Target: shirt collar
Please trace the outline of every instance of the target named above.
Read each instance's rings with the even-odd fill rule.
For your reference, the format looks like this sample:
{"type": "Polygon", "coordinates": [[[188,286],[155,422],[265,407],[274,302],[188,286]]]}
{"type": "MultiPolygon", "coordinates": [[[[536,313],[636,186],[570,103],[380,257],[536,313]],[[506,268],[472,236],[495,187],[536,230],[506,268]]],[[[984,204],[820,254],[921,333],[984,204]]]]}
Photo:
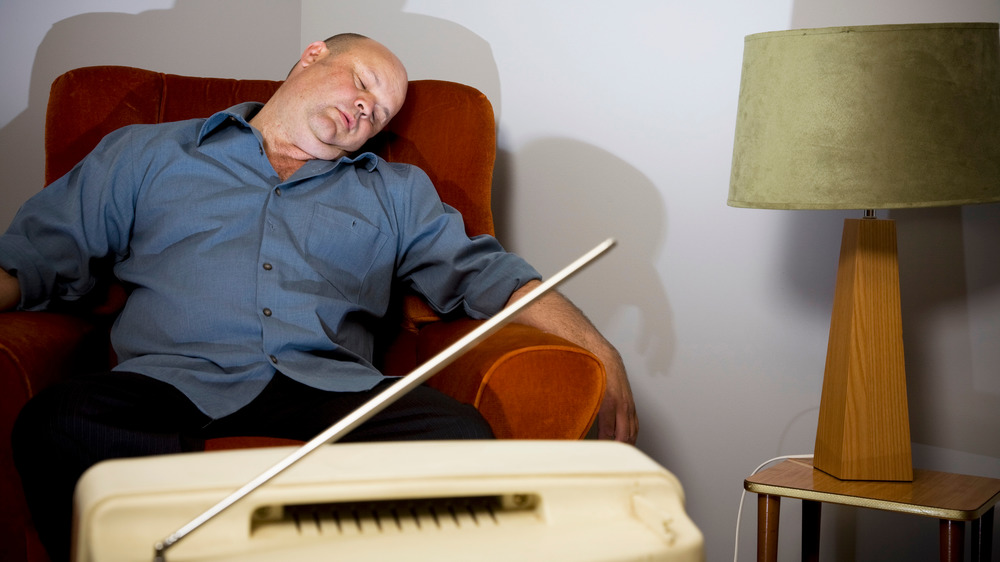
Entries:
{"type": "Polygon", "coordinates": [[[250,127],[249,121],[264,105],[258,102],[245,102],[231,107],[227,109],[214,114],[205,121],[202,126],[198,136],[198,144],[202,143],[204,139],[220,128],[225,124],[239,123],[241,126],[250,127]]]}
{"type": "MultiPolygon", "coordinates": [[[[264,105],[259,102],[244,102],[217,113],[208,118],[202,126],[198,136],[199,145],[210,135],[225,125],[237,124],[254,130],[255,135],[259,137],[259,133],[248,123],[264,105]]],[[[334,165],[340,162],[344,162],[349,164],[362,165],[370,172],[375,171],[379,160],[378,156],[371,152],[364,152],[350,156],[346,156],[332,162],[316,161],[334,165]]],[[[317,165],[322,168],[327,168],[322,164],[317,165]]]]}

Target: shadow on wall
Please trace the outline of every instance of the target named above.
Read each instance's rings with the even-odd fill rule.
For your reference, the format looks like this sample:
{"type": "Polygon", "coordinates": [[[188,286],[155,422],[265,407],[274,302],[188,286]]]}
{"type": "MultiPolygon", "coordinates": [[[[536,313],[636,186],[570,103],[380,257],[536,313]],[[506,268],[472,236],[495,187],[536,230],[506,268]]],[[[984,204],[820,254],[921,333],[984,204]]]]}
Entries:
{"type": "MultiPolygon", "coordinates": [[[[519,148],[515,154],[498,148],[493,188],[493,206],[497,237],[511,250],[518,251],[546,273],[545,266],[552,263],[554,270],[605,238],[615,236],[619,247],[567,285],[566,292],[582,305],[595,324],[604,327],[611,325],[624,308],[639,316],[630,332],[620,339],[635,350],[618,343],[633,379],[643,371],[665,373],[672,359],[674,347],[670,307],[655,267],[664,228],[663,205],[657,189],[631,165],[599,149],[566,139],[547,139],[519,148]],[[643,356],[642,366],[627,360],[630,353],[643,356]],[[558,182],[539,183],[537,178],[559,177],[558,182]]],[[[308,6],[310,21],[326,10],[337,16],[337,24],[380,40],[396,53],[406,65],[412,79],[430,78],[457,81],[476,87],[490,98],[499,124],[502,107],[500,75],[489,42],[454,22],[403,11],[405,3],[399,0],[378,0],[354,6],[329,7],[318,1],[308,6]],[[370,18],[373,8],[381,15],[376,19],[370,18]]],[[[307,34],[315,23],[305,21],[302,30],[307,34]]]]}
{"type": "Polygon", "coordinates": [[[1000,427],[1000,384],[997,367],[1000,363],[1000,328],[996,322],[1000,310],[1000,263],[996,258],[996,248],[1000,246],[1000,204],[964,207],[950,207],[892,211],[891,216],[897,222],[904,343],[912,439],[916,442],[1000,459],[1000,440],[996,440],[996,429],[1000,427]]]}
{"type": "Polygon", "coordinates": [[[4,201],[16,202],[0,210],[0,226],[5,230],[19,205],[42,187],[44,160],[44,120],[50,85],[63,72],[82,66],[113,64],[141,67],[170,73],[221,77],[282,79],[298,55],[300,7],[299,0],[178,0],[172,9],[147,11],[136,15],[120,13],[86,13],[54,23],[35,53],[30,82],[28,107],[0,130],[0,167],[5,173],[4,201]],[[254,33],[264,22],[269,26],[268,33],[254,33]]]}
{"type": "Polygon", "coordinates": [[[643,374],[666,374],[673,360],[676,340],[673,330],[672,311],[659,273],[655,268],[665,237],[665,213],[662,197],[650,180],[628,163],[601,149],[570,139],[551,138],[536,141],[524,146],[515,154],[499,150],[495,182],[494,208],[498,211],[497,233],[536,264],[563,264],[606,238],[613,237],[618,241],[616,248],[570,283],[565,291],[574,301],[585,304],[585,311],[595,324],[602,327],[624,357],[634,386],[643,374]],[[517,201],[513,200],[512,185],[517,185],[517,201]],[[512,219],[516,214],[518,218],[516,230],[512,219]]]}

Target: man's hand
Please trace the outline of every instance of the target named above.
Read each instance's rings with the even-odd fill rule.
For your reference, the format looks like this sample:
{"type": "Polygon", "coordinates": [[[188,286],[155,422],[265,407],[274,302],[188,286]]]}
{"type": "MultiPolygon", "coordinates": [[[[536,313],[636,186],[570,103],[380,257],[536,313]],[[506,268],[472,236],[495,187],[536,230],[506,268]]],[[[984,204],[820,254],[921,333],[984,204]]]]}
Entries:
{"type": "Polygon", "coordinates": [[[603,439],[612,439],[632,444],[636,442],[638,431],[638,421],[632,393],[623,364],[618,353],[614,352],[612,357],[608,359],[602,358],[607,374],[607,385],[604,398],[598,416],[598,438],[603,439]]]}
{"type": "Polygon", "coordinates": [[[0,311],[5,311],[13,308],[20,302],[21,294],[19,284],[16,277],[12,276],[2,269],[0,269],[0,311]]]}
{"type": "MultiPolygon", "coordinates": [[[[638,422],[633,398],[624,365],[618,352],[598,331],[579,309],[559,293],[550,292],[521,312],[516,321],[559,336],[595,354],[604,364],[607,375],[607,386],[598,417],[598,436],[602,439],[611,439],[634,444],[638,434],[638,422]]],[[[540,282],[534,281],[527,284],[512,295],[509,302],[514,302],[537,286],[540,282]]]]}

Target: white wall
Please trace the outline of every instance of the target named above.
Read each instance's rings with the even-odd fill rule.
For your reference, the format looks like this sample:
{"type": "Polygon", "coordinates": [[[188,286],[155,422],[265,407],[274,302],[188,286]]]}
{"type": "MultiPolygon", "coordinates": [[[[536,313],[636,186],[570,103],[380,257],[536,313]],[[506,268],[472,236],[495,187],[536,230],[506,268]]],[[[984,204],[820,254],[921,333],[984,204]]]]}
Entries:
{"type": "Polygon", "coordinates": [[[0,227],[6,228],[20,204],[42,187],[44,163],[43,146],[44,117],[50,83],[61,73],[80,66],[113,64],[130,65],[178,74],[227,76],[225,77],[282,79],[298,56],[300,5],[299,0],[3,0],[0,4],[0,182],[0,227]]]}
{"type": "MultiPolygon", "coordinates": [[[[642,422],[639,446],[680,476],[687,489],[689,511],[706,534],[709,561],[731,558],[741,481],[759,463],[777,455],[812,452],[842,221],[850,213],[761,211],[727,208],[726,203],[744,35],[791,28],[859,24],[1000,20],[997,0],[885,0],[776,0],[719,2],[552,0],[457,1],[451,0],[370,1],[360,9],[320,0],[303,0],[302,42],[353,29],[381,40],[401,55],[413,78],[451,79],[476,85],[490,97],[498,112],[500,157],[495,192],[500,238],[549,273],[607,235],[621,242],[611,255],[573,281],[566,291],[620,348],[629,368],[642,422]]],[[[915,458],[918,466],[1000,477],[1000,327],[1000,269],[995,248],[1000,240],[1000,204],[982,207],[891,213],[898,222],[915,458]]],[[[824,511],[824,556],[835,559],[878,560],[930,559],[937,546],[936,521],[829,508],[824,511]],[[886,531],[886,542],[861,529],[870,520],[886,531]]],[[[798,558],[798,502],[785,501],[781,558],[798,558]]],[[[740,551],[743,559],[753,558],[755,501],[746,503],[740,551]]]]}
{"type": "MultiPolygon", "coordinates": [[[[639,446],[682,478],[690,513],[706,535],[709,561],[731,558],[741,480],[759,463],[776,455],[812,452],[843,213],[758,211],[725,206],[744,35],[798,27],[931,21],[999,21],[998,0],[780,0],[697,2],[666,0],[544,0],[373,0],[363,3],[300,0],[280,2],[225,0],[89,0],[70,2],[16,0],[0,4],[0,127],[0,226],[41,180],[41,127],[48,82],[61,71],[81,64],[129,63],[180,73],[274,78],[282,76],[302,45],[341,31],[360,31],[387,43],[408,65],[412,78],[444,78],[476,85],[494,101],[499,121],[499,156],[495,194],[500,238],[549,273],[608,235],[619,238],[619,248],[570,284],[566,290],[621,350],[631,373],[642,425],[639,446]],[[242,38],[244,29],[271,31],[242,38]]],[[[1000,477],[1000,259],[1000,205],[892,213],[898,222],[910,400],[916,466],[1000,477]]],[[[871,512],[825,508],[823,541],[826,559],[889,560],[934,559],[936,522],[871,512]],[[862,530],[874,522],[880,532],[862,530]]],[[[798,558],[798,502],[783,504],[782,561],[798,558]]],[[[754,501],[747,501],[739,552],[745,561],[753,558],[754,501]]]]}

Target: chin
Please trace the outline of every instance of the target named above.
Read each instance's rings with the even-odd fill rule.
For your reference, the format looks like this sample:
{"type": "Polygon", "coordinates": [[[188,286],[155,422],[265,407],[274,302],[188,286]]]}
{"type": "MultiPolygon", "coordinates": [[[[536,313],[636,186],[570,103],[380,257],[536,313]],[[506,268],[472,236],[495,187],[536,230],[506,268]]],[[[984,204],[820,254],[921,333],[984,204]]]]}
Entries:
{"type": "Polygon", "coordinates": [[[303,147],[303,151],[310,159],[325,160],[334,160],[348,153],[347,151],[342,148],[319,141],[317,141],[310,146],[303,147]]]}

